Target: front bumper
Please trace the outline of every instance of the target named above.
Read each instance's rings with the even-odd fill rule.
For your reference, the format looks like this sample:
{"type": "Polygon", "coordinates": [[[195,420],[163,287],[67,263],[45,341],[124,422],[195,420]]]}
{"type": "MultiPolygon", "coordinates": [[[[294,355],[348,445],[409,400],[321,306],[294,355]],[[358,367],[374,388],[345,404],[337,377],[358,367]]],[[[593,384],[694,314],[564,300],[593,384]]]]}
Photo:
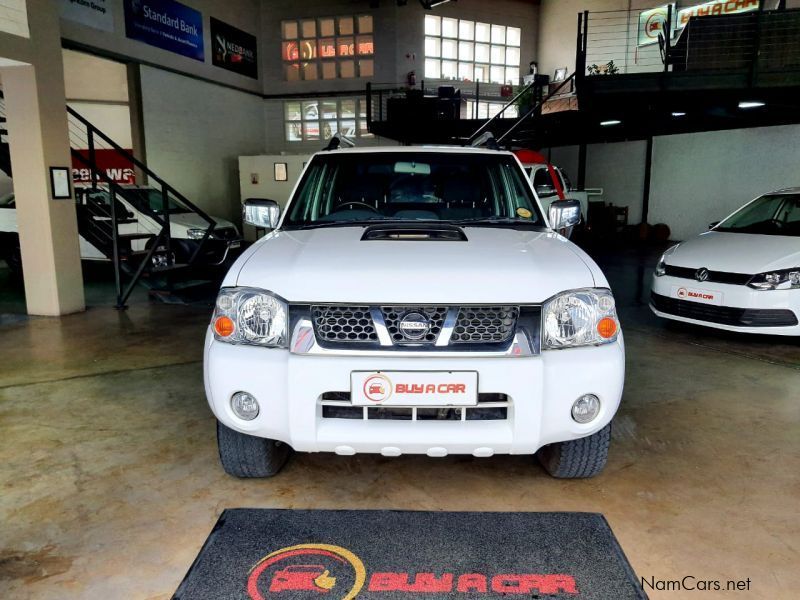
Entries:
{"type": "Polygon", "coordinates": [[[650,308],[658,317],[730,331],[790,336],[800,336],[800,290],[756,290],[744,285],[736,285],[697,281],[665,275],[653,278],[650,308]],[[691,300],[687,294],[697,292],[713,296],[714,301],[691,300]]]}
{"type": "Polygon", "coordinates": [[[217,342],[209,329],[205,342],[204,373],[207,398],[214,415],[226,426],[246,434],[283,441],[297,450],[309,452],[378,453],[390,456],[408,454],[489,456],[493,454],[532,454],[543,445],[585,437],[601,429],[611,421],[620,403],[624,377],[624,344],[621,335],[615,343],[602,346],[549,351],[530,357],[453,357],[363,356],[356,353],[344,356],[298,355],[283,349],[273,349],[217,342]],[[479,373],[479,393],[507,394],[510,403],[504,420],[449,421],[363,420],[323,418],[321,398],[324,393],[350,391],[350,372],[366,370],[398,371],[441,370],[471,370],[479,373]],[[600,397],[601,411],[592,423],[581,425],[572,420],[570,411],[574,401],[587,392],[600,397]],[[248,391],[260,402],[260,413],[252,422],[237,419],[230,407],[230,398],[236,391],[248,391]]]}

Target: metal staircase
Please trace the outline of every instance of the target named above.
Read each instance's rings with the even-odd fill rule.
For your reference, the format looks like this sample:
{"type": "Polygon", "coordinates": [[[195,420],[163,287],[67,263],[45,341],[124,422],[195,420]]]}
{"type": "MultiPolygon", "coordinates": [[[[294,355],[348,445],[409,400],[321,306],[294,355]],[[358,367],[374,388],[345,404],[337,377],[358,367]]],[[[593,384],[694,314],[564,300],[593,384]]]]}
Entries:
{"type": "MultiPolygon", "coordinates": [[[[79,235],[98,253],[95,258],[107,258],[114,265],[116,308],[124,309],[131,294],[137,285],[144,285],[150,292],[150,296],[168,303],[180,301],[180,294],[186,295],[190,289],[212,284],[208,262],[210,240],[223,240],[224,229],[215,235],[217,222],[160,177],[147,166],[72,108],[66,106],[73,164],[83,176],[75,184],[76,209],[79,235]],[[171,213],[176,209],[196,216],[203,234],[193,242],[188,252],[185,243],[174,249],[171,234],[171,213]],[[98,158],[102,152],[105,162],[130,165],[130,174],[147,181],[148,187],[159,191],[160,203],[142,202],[142,190],[116,182],[111,170],[104,168],[98,158]],[[138,220],[148,220],[147,232],[137,226],[138,220]]],[[[11,178],[12,172],[7,134],[4,97],[0,89],[0,169],[11,178]]]]}
{"type": "Polygon", "coordinates": [[[150,290],[152,296],[170,302],[170,296],[178,290],[208,283],[209,279],[197,279],[194,269],[215,229],[216,222],[143,163],[72,108],[67,106],[71,151],[75,164],[89,173],[87,186],[76,189],[77,212],[80,235],[114,264],[117,301],[116,306],[121,309],[126,307],[126,303],[136,285],[142,284],[150,290]],[[143,204],[136,189],[116,182],[98,162],[97,155],[101,152],[114,154],[119,162],[129,163],[136,171],[138,177],[146,177],[148,186],[160,191],[160,206],[153,207],[148,203],[143,204]],[[170,214],[175,207],[198,215],[205,223],[203,235],[199,238],[190,254],[178,257],[170,233],[170,214]],[[157,232],[138,232],[122,231],[126,226],[137,222],[126,206],[133,206],[156,226],[157,232]]]}

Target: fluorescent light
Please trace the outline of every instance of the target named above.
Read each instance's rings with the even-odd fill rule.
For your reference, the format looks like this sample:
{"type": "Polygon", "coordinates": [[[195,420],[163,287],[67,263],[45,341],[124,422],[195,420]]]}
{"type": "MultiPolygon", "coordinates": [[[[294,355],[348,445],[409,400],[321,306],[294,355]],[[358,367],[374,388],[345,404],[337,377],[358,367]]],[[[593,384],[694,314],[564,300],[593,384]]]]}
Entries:
{"type": "Polygon", "coordinates": [[[611,120],[601,121],[600,124],[602,126],[613,126],[621,124],[621,122],[622,121],[613,119],[611,120]]]}
{"type": "Polygon", "coordinates": [[[738,105],[738,109],[745,109],[761,107],[765,106],[765,103],[760,101],[741,101],[738,105]]]}
{"type": "Polygon", "coordinates": [[[681,117],[686,116],[686,113],[684,112],[675,111],[670,114],[674,117],[681,117]]]}

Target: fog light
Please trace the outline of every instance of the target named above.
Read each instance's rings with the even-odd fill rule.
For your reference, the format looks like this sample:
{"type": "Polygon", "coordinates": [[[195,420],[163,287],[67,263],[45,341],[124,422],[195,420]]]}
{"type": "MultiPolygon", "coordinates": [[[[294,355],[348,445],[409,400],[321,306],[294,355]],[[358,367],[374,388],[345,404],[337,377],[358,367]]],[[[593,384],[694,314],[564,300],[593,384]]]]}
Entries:
{"type": "Polygon", "coordinates": [[[600,402],[597,396],[590,394],[585,394],[576,400],[573,405],[571,410],[572,418],[577,422],[583,424],[589,423],[598,415],[600,408],[600,402]]]}
{"type": "Polygon", "coordinates": [[[254,396],[246,392],[236,392],[231,399],[231,406],[235,415],[241,419],[249,421],[255,419],[259,413],[259,406],[257,401],[254,396]]]}

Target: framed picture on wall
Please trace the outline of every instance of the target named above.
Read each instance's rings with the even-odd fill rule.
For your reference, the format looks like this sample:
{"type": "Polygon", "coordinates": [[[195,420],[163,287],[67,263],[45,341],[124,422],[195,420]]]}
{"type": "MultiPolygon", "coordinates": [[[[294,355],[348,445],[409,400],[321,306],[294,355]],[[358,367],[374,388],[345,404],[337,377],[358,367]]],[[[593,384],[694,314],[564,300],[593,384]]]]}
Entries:
{"type": "Polygon", "coordinates": [[[50,179],[52,198],[55,199],[71,199],[72,195],[71,191],[70,176],[70,169],[67,167],[50,167],[50,179]]]}
{"type": "Polygon", "coordinates": [[[568,66],[563,68],[556,68],[554,75],[553,82],[561,82],[565,80],[567,76],[568,66]]]}
{"type": "Polygon", "coordinates": [[[274,181],[288,181],[288,174],[287,163],[274,163],[274,181]]]}

